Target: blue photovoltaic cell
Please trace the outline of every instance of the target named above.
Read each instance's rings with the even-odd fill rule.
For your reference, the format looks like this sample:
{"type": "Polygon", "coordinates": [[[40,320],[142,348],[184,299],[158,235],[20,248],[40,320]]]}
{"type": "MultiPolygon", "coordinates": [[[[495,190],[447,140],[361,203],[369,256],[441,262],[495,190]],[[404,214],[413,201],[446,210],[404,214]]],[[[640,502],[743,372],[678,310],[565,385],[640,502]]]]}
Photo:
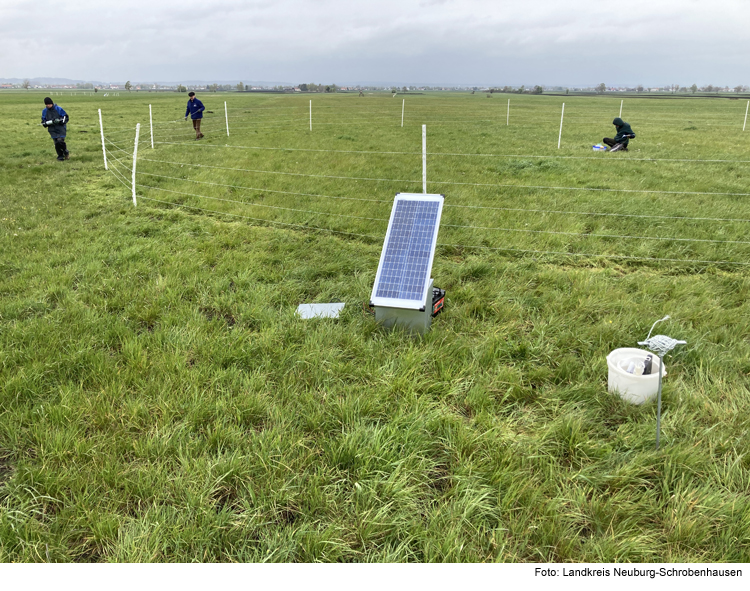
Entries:
{"type": "Polygon", "coordinates": [[[441,203],[434,201],[400,199],[396,205],[388,242],[386,246],[379,281],[375,295],[379,298],[389,298],[422,301],[430,270],[428,268],[432,251],[436,225],[441,203]]]}

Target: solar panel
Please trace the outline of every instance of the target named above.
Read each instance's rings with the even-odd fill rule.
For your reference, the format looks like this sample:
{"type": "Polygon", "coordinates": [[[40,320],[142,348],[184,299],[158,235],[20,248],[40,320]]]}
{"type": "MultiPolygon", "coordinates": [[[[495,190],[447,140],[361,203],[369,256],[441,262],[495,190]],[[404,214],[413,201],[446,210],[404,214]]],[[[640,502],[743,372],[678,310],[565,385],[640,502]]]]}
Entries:
{"type": "Polygon", "coordinates": [[[372,293],[371,301],[374,306],[414,309],[421,309],[427,300],[427,293],[444,198],[442,195],[413,194],[399,193],[395,198],[372,293]]]}

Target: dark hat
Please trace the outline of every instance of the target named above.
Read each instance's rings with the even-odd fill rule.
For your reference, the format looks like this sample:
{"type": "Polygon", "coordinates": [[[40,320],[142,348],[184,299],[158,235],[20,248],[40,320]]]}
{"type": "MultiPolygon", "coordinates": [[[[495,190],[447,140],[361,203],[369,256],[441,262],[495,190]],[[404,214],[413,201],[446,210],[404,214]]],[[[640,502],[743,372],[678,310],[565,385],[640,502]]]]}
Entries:
{"type": "Polygon", "coordinates": [[[195,96],[195,92],[190,91],[192,92],[188,93],[188,96],[193,97],[191,96],[195,96]]]}
{"type": "Polygon", "coordinates": [[[49,97],[45,97],[44,100],[44,104],[54,104],[54,101],[49,97]]]}

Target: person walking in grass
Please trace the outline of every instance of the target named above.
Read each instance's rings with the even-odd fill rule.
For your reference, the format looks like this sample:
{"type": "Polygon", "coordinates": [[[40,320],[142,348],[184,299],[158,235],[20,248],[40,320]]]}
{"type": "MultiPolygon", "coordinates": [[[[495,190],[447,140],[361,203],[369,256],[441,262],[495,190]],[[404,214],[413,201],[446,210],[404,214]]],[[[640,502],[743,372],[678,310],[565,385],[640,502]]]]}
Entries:
{"type": "Polygon", "coordinates": [[[629,124],[618,117],[613,120],[613,124],[616,128],[616,134],[614,138],[603,138],[603,143],[611,148],[610,152],[623,151],[628,151],[628,144],[630,139],[634,139],[636,136],[629,124]]]}
{"type": "Polygon", "coordinates": [[[42,112],[41,121],[43,126],[46,127],[54,143],[58,161],[68,160],[70,154],[67,148],[66,141],[66,125],[69,120],[67,113],[59,106],[55,104],[51,98],[45,97],[44,101],[45,107],[42,112]]]}
{"type": "Polygon", "coordinates": [[[200,130],[201,122],[205,108],[203,104],[196,96],[194,92],[190,92],[185,115],[186,122],[189,114],[190,115],[196,135],[196,140],[204,137],[204,134],[200,130]]]}

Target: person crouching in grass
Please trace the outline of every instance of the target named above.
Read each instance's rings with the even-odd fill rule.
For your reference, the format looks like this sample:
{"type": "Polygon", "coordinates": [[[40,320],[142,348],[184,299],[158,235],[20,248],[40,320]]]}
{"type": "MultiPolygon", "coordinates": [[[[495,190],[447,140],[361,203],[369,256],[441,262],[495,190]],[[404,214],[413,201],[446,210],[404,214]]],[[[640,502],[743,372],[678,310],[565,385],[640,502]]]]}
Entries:
{"type": "Polygon", "coordinates": [[[69,160],[69,152],[65,141],[66,137],[66,125],[69,120],[69,118],[65,111],[59,106],[53,103],[52,98],[46,97],[44,98],[45,107],[42,112],[41,120],[42,124],[48,131],[52,139],[53,139],[58,161],[69,160]]]}
{"type": "Polygon", "coordinates": [[[619,117],[612,120],[617,132],[614,138],[603,138],[603,143],[611,148],[610,152],[623,151],[628,151],[628,147],[629,139],[633,139],[636,137],[630,125],[619,117]]]}
{"type": "Polygon", "coordinates": [[[190,92],[185,115],[186,122],[188,115],[190,115],[196,135],[196,140],[197,140],[205,136],[200,130],[201,122],[205,108],[202,102],[196,97],[194,92],[190,92]]]}

